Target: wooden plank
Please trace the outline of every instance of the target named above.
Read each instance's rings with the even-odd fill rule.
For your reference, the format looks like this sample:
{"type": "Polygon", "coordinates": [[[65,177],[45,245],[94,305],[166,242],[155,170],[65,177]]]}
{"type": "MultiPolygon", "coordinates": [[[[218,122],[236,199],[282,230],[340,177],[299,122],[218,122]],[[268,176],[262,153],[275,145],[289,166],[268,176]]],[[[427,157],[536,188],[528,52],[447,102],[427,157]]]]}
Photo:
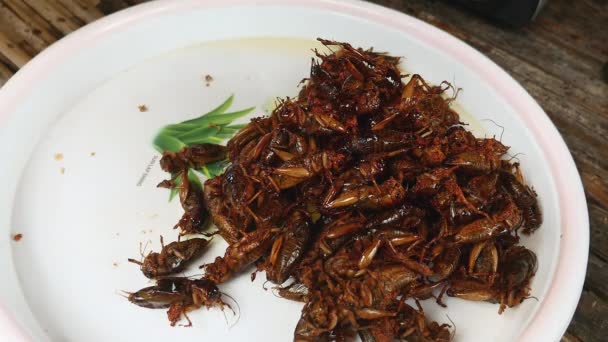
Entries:
{"type": "Polygon", "coordinates": [[[0,31],[0,53],[13,67],[20,68],[31,59],[31,56],[19,46],[19,44],[7,36],[4,32],[0,31]]]}
{"type": "Polygon", "coordinates": [[[602,174],[606,175],[602,180],[603,188],[606,189],[605,185],[608,180],[608,174],[605,169],[599,168],[596,163],[592,160],[582,157],[577,152],[573,151],[575,161],[582,176],[584,186],[586,190],[588,208],[590,224],[590,253],[604,261],[608,261],[608,236],[608,208],[597,202],[590,194],[589,190],[592,185],[586,184],[584,180],[590,177],[585,174],[602,174]]]}
{"type": "MultiPolygon", "coordinates": [[[[587,200],[592,201],[602,208],[608,211],[608,205],[606,205],[604,197],[608,187],[608,170],[601,167],[595,160],[580,155],[579,153],[575,153],[573,157],[578,169],[586,192],[587,200]]],[[[583,147],[582,146],[577,148],[579,149],[583,147]]]]}
{"type": "Polygon", "coordinates": [[[519,80],[530,93],[541,105],[547,114],[559,129],[572,153],[577,157],[584,157],[592,160],[596,163],[604,170],[608,169],[608,159],[606,155],[608,151],[600,148],[593,148],[593,146],[604,146],[607,133],[604,129],[598,122],[601,123],[607,118],[601,118],[597,115],[593,113],[587,112],[579,108],[574,104],[562,100],[563,96],[552,94],[548,92],[541,87],[532,82],[525,80],[519,80]]]}
{"type": "Polygon", "coordinates": [[[589,291],[583,291],[580,302],[570,326],[568,332],[586,342],[603,342],[608,334],[608,320],[605,318],[608,317],[608,304],[597,297],[597,295],[589,291]]]}
{"type": "Polygon", "coordinates": [[[100,0],[76,0],[82,7],[87,8],[97,8],[97,6],[100,2],[100,0]]]}
{"type": "Polygon", "coordinates": [[[80,20],[76,19],[68,12],[66,12],[60,4],[56,2],[33,0],[22,0],[64,35],[71,33],[83,24],[80,20]]]}
{"type": "Polygon", "coordinates": [[[148,1],[150,0],[125,0],[126,3],[130,6],[131,6],[137,5],[148,1]]]}
{"type": "Polygon", "coordinates": [[[0,4],[0,28],[3,32],[21,45],[27,53],[33,56],[40,52],[48,46],[48,43],[32,32],[33,29],[29,25],[16,15],[4,4],[0,4]]]}
{"type": "Polygon", "coordinates": [[[608,45],[606,42],[608,34],[608,16],[605,11],[598,11],[593,8],[582,1],[560,0],[553,0],[548,2],[545,8],[541,14],[537,19],[539,29],[538,33],[543,36],[556,43],[562,45],[565,49],[569,49],[596,59],[600,62],[605,62],[608,58],[608,45]]]}
{"type": "MultiPolygon", "coordinates": [[[[87,23],[86,22],[79,18],[70,11],[61,0],[52,0],[54,1],[50,1],[51,6],[59,13],[65,16],[66,21],[70,21],[75,24],[79,28],[85,25],[87,23]]],[[[47,0],[42,0],[45,1],[49,1],[47,0]]]]}
{"type": "Polygon", "coordinates": [[[585,288],[590,291],[594,292],[602,301],[606,302],[608,299],[608,264],[604,261],[600,259],[596,256],[592,254],[589,258],[587,273],[585,284],[585,288]]]}
{"type": "MultiPolygon", "coordinates": [[[[581,172],[581,177],[587,191],[587,195],[598,203],[602,208],[608,208],[608,187],[606,183],[605,183],[608,179],[606,179],[607,174],[602,177],[597,174],[586,172],[581,172]]],[[[608,218],[606,218],[605,224],[606,224],[608,228],[608,218]]]]}
{"type": "Polygon", "coordinates": [[[62,36],[62,33],[51,25],[35,11],[21,0],[2,0],[5,6],[24,22],[28,23],[32,29],[33,34],[40,37],[43,40],[49,45],[54,42],[62,36]]]}
{"type": "Polygon", "coordinates": [[[107,15],[128,7],[128,6],[124,1],[118,0],[99,0],[99,1],[96,7],[102,12],[107,15]]]}
{"type": "MultiPolygon", "coordinates": [[[[558,96],[556,103],[564,102],[574,105],[588,114],[583,117],[578,117],[573,121],[585,120],[585,122],[581,122],[581,126],[592,130],[589,132],[598,132],[601,127],[608,128],[608,95],[608,84],[598,79],[593,82],[587,82],[584,88],[566,81],[561,78],[543,72],[538,66],[526,62],[516,57],[501,49],[493,49],[488,56],[498,64],[509,69],[509,73],[520,82],[527,84],[533,83],[544,90],[549,95],[558,96]],[[600,127],[596,126],[600,123],[600,127]]],[[[605,128],[601,131],[605,134],[605,128]]]]}
{"type": "Polygon", "coordinates": [[[608,1],[606,0],[580,0],[592,8],[596,11],[606,13],[604,14],[608,15],[608,1]]]}
{"type": "Polygon", "coordinates": [[[562,336],[561,342],[583,342],[581,339],[567,332],[566,332],[563,337],[562,336]]]}
{"type": "Polygon", "coordinates": [[[13,74],[13,70],[10,69],[9,66],[0,61],[0,87],[2,87],[8,80],[13,74]]]}
{"type": "Polygon", "coordinates": [[[102,17],[103,13],[96,8],[92,6],[84,6],[76,0],[59,0],[64,6],[67,10],[86,24],[94,21],[102,17]]]}
{"type": "Polygon", "coordinates": [[[605,262],[608,261],[608,243],[608,210],[603,208],[593,201],[589,201],[588,204],[590,219],[590,238],[591,244],[590,249],[592,253],[605,262]]]}

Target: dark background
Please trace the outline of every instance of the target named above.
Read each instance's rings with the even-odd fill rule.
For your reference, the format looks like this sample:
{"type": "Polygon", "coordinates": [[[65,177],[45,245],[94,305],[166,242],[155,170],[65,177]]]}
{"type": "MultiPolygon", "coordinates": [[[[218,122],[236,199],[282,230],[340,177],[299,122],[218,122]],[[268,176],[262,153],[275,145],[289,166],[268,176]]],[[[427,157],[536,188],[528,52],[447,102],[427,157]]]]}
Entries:
{"type": "MultiPolygon", "coordinates": [[[[606,341],[608,336],[608,89],[608,0],[550,0],[536,20],[518,29],[509,28],[477,15],[466,9],[446,1],[404,0],[374,0],[373,2],[407,13],[442,29],[463,40],[485,54],[519,81],[541,105],[564,137],[573,155],[582,178],[587,196],[591,226],[591,245],[585,285],[576,313],[562,341],[606,341]]],[[[61,37],[102,16],[145,1],[141,0],[0,0],[0,86],[32,57],[61,37]]]]}

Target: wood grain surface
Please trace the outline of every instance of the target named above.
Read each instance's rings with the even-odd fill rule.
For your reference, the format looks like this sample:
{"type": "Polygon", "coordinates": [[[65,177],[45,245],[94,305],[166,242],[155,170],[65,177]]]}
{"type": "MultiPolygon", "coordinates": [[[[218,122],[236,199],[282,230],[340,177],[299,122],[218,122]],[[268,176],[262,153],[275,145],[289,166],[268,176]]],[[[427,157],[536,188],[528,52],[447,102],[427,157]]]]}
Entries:
{"type": "MultiPolygon", "coordinates": [[[[588,203],[591,226],[591,245],[585,286],[575,315],[562,341],[606,341],[608,332],[608,0],[550,0],[537,19],[520,29],[510,29],[496,25],[460,7],[441,1],[415,0],[374,0],[379,4],[404,12],[438,27],[465,41],[489,57],[519,81],[541,105],[564,137],[573,155],[584,184],[588,203]]],[[[0,0],[0,87],[31,58],[58,39],[84,25],[110,13],[146,1],[142,0],[0,0]]]]}

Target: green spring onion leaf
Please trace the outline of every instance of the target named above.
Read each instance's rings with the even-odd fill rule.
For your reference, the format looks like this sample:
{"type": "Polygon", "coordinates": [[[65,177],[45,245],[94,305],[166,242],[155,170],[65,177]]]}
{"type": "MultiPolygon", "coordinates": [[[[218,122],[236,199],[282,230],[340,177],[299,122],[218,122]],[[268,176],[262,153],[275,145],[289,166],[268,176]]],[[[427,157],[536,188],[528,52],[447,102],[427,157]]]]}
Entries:
{"type": "Polygon", "coordinates": [[[176,152],[181,150],[182,148],[187,146],[185,143],[174,137],[170,135],[166,134],[161,131],[155,138],[153,142],[154,147],[161,153],[167,151],[176,152]]]}
{"type": "Polygon", "coordinates": [[[203,118],[207,116],[214,115],[223,114],[231,105],[234,99],[233,93],[230,97],[217,107],[209,112],[197,118],[189,120],[183,122],[183,124],[200,124],[199,121],[203,118]]]}

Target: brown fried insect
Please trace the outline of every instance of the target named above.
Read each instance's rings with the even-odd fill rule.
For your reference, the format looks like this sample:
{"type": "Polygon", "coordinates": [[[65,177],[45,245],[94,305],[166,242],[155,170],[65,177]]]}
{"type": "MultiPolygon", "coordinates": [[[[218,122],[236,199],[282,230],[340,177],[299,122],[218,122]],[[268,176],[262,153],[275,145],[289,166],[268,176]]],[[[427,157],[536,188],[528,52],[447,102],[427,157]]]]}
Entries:
{"type": "Polygon", "coordinates": [[[418,274],[406,266],[395,264],[383,266],[373,271],[373,275],[377,278],[382,289],[388,293],[399,293],[405,286],[419,278],[418,274]]]}
{"type": "Polygon", "coordinates": [[[450,286],[447,292],[448,296],[456,297],[472,301],[495,301],[498,293],[494,288],[485,283],[479,281],[471,280],[454,280],[450,282],[450,286]]]}
{"type": "Polygon", "coordinates": [[[200,255],[210,241],[202,238],[194,238],[184,241],[172,242],[165,246],[161,235],[160,239],[162,248],[159,254],[154,252],[147,255],[142,262],[132,259],[128,259],[128,261],[140,265],[143,274],[147,277],[152,279],[165,276],[179,272],[193,259],[200,255]]]}
{"type": "Polygon", "coordinates": [[[485,139],[477,149],[464,152],[448,157],[445,163],[446,165],[457,166],[460,171],[470,174],[487,174],[498,169],[502,165],[501,158],[507,151],[509,147],[506,147],[499,142],[493,139],[485,139]]]}
{"type": "Polygon", "coordinates": [[[445,279],[451,275],[455,271],[458,266],[460,262],[461,254],[460,250],[458,246],[452,246],[445,249],[434,262],[433,270],[438,279],[441,280],[445,279]]]}
{"type": "Polygon", "coordinates": [[[167,277],[157,279],[157,284],[153,286],[147,287],[133,293],[129,293],[128,298],[130,302],[143,307],[152,309],[169,308],[167,314],[172,326],[183,316],[191,323],[186,315],[187,312],[202,307],[210,307],[217,306],[222,309],[227,304],[222,301],[222,294],[214,283],[206,279],[192,280],[188,278],[180,277],[167,277]]]}
{"type": "Polygon", "coordinates": [[[223,176],[220,176],[206,181],[204,187],[204,203],[210,215],[212,221],[218,228],[219,234],[230,244],[236,243],[242,234],[235,224],[232,221],[225,213],[224,203],[222,197],[221,181],[223,176]]]}
{"type": "Polygon", "coordinates": [[[307,303],[309,294],[309,290],[304,284],[298,283],[293,283],[285,287],[277,289],[277,294],[281,297],[290,300],[307,303]]]}
{"type": "MultiPolygon", "coordinates": [[[[180,235],[184,235],[202,233],[208,217],[207,212],[204,206],[204,201],[201,189],[191,183],[188,177],[189,169],[185,169],[181,171],[180,184],[178,187],[179,191],[179,196],[181,205],[184,210],[184,213],[178,223],[173,227],[181,229],[180,235]]],[[[171,188],[176,185],[172,182],[168,184],[171,188]]],[[[164,180],[159,186],[165,186],[166,184],[164,180]]]]}
{"type": "Polygon", "coordinates": [[[490,217],[483,218],[475,221],[462,227],[454,237],[455,241],[458,243],[474,243],[486,240],[504,233],[518,229],[521,225],[523,218],[521,212],[512,201],[508,201],[507,203],[501,211],[490,217]]]}
{"type": "Polygon", "coordinates": [[[306,180],[323,171],[340,171],[345,164],[346,155],[340,152],[332,151],[323,151],[312,154],[303,159],[291,160],[274,169],[273,172],[272,181],[277,184],[280,189],[288,189],[306,180]]]}
{"type": "Polygon", "coordinates": [[[365,186],[346,191],[341,194],[335,199],[326,205],[324,206],[327,208],[339,208],[347,206],[355,205],[359,207],[374,209],[385,208],[390,208],[402,202],[405,197],[405,190],[400,183],[393,179],[390,179],[378,186],[365,186]]]}
{"type": "Polygon", "coordinates": [[[537,269],[537,259],[535,254],[531,251],[521,246],[513,246],[504,252],[500,260],[502,267],[499,273],[500,291],[500,305],[499,314],[507,307],[514,307],[520,303],[529,296],[530,290],[530,282],[537,269]]]}
{"type": "Polygon", "coordinates": [[[287,224],[286,230],[279,238],[275,240],[271,253],[268,259],[268,267],[266,271],[267,278],[275,283],[282,284],[292,273],[293,269],[301,259],[311,239],[310,228],[310,223],[308,217],[300,211],[294,211],[287,224]]]}
{"type": "Polygon", "coordinates": [[[227,154],[227,148],[224,146],[213,144],[198,144],[185,147],[178,152],[164,152],[160,162],[161,167],[164,171],[172,173],[177,173],[189,168],[199,169],[206,164],[225,159],[227,154]]]}
{"type": "Polygon", "coordinates": [[[503,171],[501,174],[501,179],[504,187],[511,195],[513,199],[522,212],[524,219],[523,227],[524,225],[523,233],[530,234],[539,228],[542,221],[542,216],[536,194],[531,188],[519,182],[515,176],[509,172],[503,171]]]}
{"type": "Polygon", "coordinates": [[[228,247],[223,257],[217,257],[213,263],[204,265],[205,271],[205,278],[209,279],[216,284],[223,283],[232,277],[232,275],[243,270],[247,266],[258,260],[263,255],[264,255],[271,246],[272,240],[276,235],[276,230],[266,229],[268,230],[260,230],[249,233],[236,243],[228,247]]]}

